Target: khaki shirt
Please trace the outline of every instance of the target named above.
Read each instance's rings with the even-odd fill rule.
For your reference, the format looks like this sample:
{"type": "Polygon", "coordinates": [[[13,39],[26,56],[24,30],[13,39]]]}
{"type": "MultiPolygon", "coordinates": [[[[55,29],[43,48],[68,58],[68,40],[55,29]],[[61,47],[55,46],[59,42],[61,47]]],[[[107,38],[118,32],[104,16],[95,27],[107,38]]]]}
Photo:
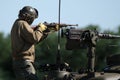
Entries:
{"type": "Polygon", "coordinates": [[[35,56],[35,46],[34,44],[40,41],[43,36],[42,31],[41,33],[40,28],[38,28],[34,31],[31,27],[26,21],[17,19],[13,25],[13,26],[11,30],[11,37],[12,51],[13,58],[14,60],[21,59],[27,59],[32,61],[33,62],[34,62],[35,56]]]}

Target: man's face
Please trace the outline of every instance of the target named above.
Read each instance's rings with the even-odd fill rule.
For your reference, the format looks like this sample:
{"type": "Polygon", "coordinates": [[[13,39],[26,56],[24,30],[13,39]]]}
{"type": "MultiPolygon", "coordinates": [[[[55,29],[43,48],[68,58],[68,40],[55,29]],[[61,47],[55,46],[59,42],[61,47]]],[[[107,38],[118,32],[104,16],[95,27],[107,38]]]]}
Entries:
{"type": "Polygon", "coordinates": [[[33,19],[35,18],[32,18],[27,21],[30,26],[33,22],[35,20],[33,19]]]}

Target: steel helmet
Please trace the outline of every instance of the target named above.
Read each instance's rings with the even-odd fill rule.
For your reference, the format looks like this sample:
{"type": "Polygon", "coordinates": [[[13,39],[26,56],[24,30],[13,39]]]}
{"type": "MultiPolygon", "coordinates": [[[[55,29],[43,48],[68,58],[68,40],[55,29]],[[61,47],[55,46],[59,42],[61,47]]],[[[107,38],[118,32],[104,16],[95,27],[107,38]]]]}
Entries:
{"type": "Polygon", "coordinates": [[[23,7],[19,12],[19,16],[18,14],[19,19],[20,19],[24,20],[28,22],[28,24],[33,24],[31,23],[35,20],[34,19],[38,17],[38,13],[37,9],[34,8],[30,6],[27,6],[23,7]]]}
{"type": "Polygon", "coordinates": [[[34,8],[30,6],[26,6],[22,8],[19,13],[19,17],[22,17],[24,16],[27,17],[25,16],[30,17],[37,18],[38,17],[38,13],[37,9],[34,8]]]}

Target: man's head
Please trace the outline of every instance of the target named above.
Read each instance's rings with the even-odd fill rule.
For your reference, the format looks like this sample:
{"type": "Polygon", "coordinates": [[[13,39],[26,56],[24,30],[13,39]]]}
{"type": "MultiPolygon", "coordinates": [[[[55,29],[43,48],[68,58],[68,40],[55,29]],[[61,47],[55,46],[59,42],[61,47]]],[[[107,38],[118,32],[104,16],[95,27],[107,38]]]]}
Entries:
{"type": "Polygon", "coordinates": [[[38,13],[37,9],[34,8],[30,6],[27,6],[23,7],[19,12],[19,16],[18,14],[19,19],[22,19],[28,22],[28,24],[33,24],[31,23],[35,20],[34,19],[38,17],[38,13]]]}

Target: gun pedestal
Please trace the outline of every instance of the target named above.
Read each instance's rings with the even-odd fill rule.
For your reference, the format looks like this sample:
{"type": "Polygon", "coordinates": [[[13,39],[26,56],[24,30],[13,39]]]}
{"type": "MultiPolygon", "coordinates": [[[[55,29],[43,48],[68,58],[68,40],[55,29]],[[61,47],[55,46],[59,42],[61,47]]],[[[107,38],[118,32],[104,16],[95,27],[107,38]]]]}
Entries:
{"type": "Polygon", "coordinates": [[[67,37],[66,49],[68,50],[79,49],[87,49],[88,50],[87,55],[88,59],[87,63],[88,63],[87,67],[88,77],[94,77],[95,75],[95,69],[94,71],[95,63],[95,50],[96,42],[98,37],[95,32],[88,30],[80,30],[72,29],[68,29],[66,34],[68,35],[66,35],[67,37]]]}
{"type": "Polygon", "coordinates": [[[61,58],[60,51],[58,49],[58,52],[56,56],[56,65],[58,65],[58,70],[60,70],[61,63],[62,65],[61,58]]]}
{"type": "Polygon", "coordinates": [[[88,68],[87,66],[88,70],[88,74],[87,72],[88,77],[94,77],[95,75],[95,69],[94,71],[95,65],[95,47],[90,46],[89,48],[88,46],[88,55],[87,53],[88,59],[88,68]]]}

